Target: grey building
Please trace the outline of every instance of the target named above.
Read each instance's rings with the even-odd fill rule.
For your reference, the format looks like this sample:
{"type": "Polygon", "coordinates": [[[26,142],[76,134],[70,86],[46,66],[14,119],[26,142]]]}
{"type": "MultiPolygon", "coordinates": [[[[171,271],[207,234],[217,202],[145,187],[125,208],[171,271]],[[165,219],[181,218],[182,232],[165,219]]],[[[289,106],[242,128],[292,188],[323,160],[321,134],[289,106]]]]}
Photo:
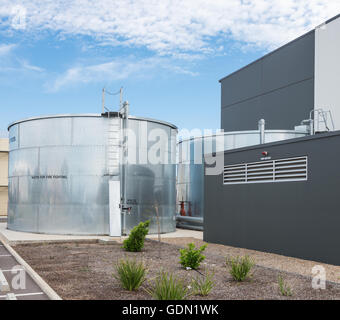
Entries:
{"type": "Polygon", "coordinates": [[[327,133],[222,152],[218,153],[216,157],[223,158],[224,166],[223,172],[218,175],[206,175],[204,187],[204,241],[274,253],[333,264],[340,265],[339,245],[340,241],[339,227],[340,223],[340,199],[339,195],[340,181],[339,160],[340,130],[332,133],[327,133]],[[268,155],[267,160],[261,160],[264,150],[268,155]]]}
{"type": "Polygon", "coordinates": [[[309,118],[311,110],[322,108],[332,112],[336,130],[340,128],[340,91],[336,85],[340,79],[340,66],[339,62],[340,50],[340,14],[304,35],[268,54],[252,63],[220,80],[221,86],[221,128],[226,131],[247,130],[256,129],[256,124],[259,119],[264,118],[268,129],[292,129],[303,120],[309,118]]]}
{"type": "Polygon", "coordinates": [[[228,76],[220,80],[221,84],[221,128],[227,131],[254,130],[259,119],[265,119],[266,129],[272,130],[283,129],[287,130],[292,129],[304,119],[314,119],[314,128],[309,136],[275,142],[266,143],[218,152],[214,155],[205,155],[204,200],[204,241],[263,251],[340,265],[339,243],[340,205],[340,173],[339,169],[340,155],[339,149],[340,141],[340,14],[308,33],[228,76]],[[332,131],[325,133],[316,133],[327,126],[315,131],[315,126],[321,122],[315,118],[319,113],[319,109],[330,112],[326,114],[333,119],[332,131]],[[219,163],[217,174],[207,175],[208,163],[219,163]]]}

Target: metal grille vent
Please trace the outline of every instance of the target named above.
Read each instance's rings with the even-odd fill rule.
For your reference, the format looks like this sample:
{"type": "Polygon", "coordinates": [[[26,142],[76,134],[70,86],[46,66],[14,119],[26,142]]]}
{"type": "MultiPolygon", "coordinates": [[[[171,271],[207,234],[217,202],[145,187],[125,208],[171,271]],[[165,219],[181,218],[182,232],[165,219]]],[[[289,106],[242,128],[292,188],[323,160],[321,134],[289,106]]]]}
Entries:
{"type": "Polygon", "coordinates": [[[223,180],[224,184],[260,183],[269,182],[299,181],[307,180],[307,170],[308,160],[306,156],[302,157],[299,157],[266,161],[231,165],[224,167],[223,180]]]}

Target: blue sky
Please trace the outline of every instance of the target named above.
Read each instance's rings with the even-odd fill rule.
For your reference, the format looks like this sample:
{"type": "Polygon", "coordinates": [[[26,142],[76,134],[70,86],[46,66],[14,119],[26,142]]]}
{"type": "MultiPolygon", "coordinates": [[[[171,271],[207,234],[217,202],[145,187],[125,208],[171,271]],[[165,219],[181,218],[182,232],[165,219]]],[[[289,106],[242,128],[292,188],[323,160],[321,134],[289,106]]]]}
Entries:
{"type": "MultiPolygon", "coordinates": [[[[220,124],[220,90],[219,79],[258,58],[267,52],[293,39],[340,12],[340,3],[336,0],[321,1],[317,0],[292,1],[288,0],[218,0],[214,1],[190,0],[142,0],[138,1],[108,0],[93,1],[85,0],[56,1],[40,0],[0,0],[0,134],[5,134],[8,123],[22,118],[46,114],[71,113],[99,113],[101,109],[101,90],[104,86],[112,92],[124,86],[124,98],[130,101],[132,115],[155,118],[173,123],[180,128],[218,128],[220,124]]],[[[118,97],[107,96],[107,106],[115,110],[118,106],[118,97]]]]}

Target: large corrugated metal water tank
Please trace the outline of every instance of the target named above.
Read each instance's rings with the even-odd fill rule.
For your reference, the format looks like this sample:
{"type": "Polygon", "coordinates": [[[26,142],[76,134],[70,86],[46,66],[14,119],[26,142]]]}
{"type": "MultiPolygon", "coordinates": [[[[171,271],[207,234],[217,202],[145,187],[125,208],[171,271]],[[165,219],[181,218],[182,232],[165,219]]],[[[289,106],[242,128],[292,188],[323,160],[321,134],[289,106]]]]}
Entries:
{"type": "Polygon", "coordinates": [[[140,221],[151,220],[150,233],[157,232],[156,208],[157,206],[161,233],[175,231],[176,193],[176,164],[172,162],[156,164],[138,162],[138,155],[147,155],[154,142],[141,141],[142,130],[148,134],[154,129],[159,129],[166,134],[169,142],[163,157],[173,158],[176,152],[176,142],[177,128],[165,122],[129,116],[129,128],[137,139],[136,144],[128,144],[128,154],[137,154],[137,163],[127,164],[126,177],[121,174],[122,166],[118,169],[116,178],[110,175],[108,159],[108,152],[116,147],[109,144],[108,133],[112,119],[98,114],[86,114],[82,115],[61,115],[32,118],[12,123],[9,127],[10,148],[9,157],[9,185],[8,228],[14,230],[41,233],[62,234],[109,234],[109,179],[126,179],[126,201],[132,209],[121,219],[125,219],[123,232],[127,233],[140,221]]]}
{"type": "MultiPolygon", "coordinates": [[[[179,158],[177,184],[177,215],[181,216],[181,205],[185,212],[182,212],[187,217],[194,217],[203,218],[204,214],[203,210],[204,206],[203,200],[204,198],[204,170],[203,157],[205,153],[217,152],[250,146],[260,144],[261,135],[259,131],[255,130],[251,131],[227,132],[216,136],[196,137],[178,142],[179,158]]],[[[291,130],[265,130],[265,141],[266,143],[284,140],[306,136],[307,132],[302,132],[291,130]]],[[[179,220],[183,222],[183,226],[190,225],[190,219],[183,218],[179,220]]],[[[191,222],[195,222],[194,218],[191,222]]]]}

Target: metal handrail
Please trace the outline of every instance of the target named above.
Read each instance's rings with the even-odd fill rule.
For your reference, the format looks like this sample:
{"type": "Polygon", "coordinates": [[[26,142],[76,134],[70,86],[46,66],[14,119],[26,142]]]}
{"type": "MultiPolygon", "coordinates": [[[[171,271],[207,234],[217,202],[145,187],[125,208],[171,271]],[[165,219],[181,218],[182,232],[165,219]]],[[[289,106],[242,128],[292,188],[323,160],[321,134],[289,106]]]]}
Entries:
{"type": "Polygon", "coordinates": [[[313,134],[320,129],[320,123],[324,123],[326,130],[328,131],[334,131],[335,125],[334,127],[334,122],[331,111],[329,110],[326,111],[321,108],[317,108],[319,109],[314,109],[310,111],[310,120],[309,118],[310,124],[313,124],[313,134]],[[328,114],[330,119],[332,127],[332,130],[330,130],[329,126],[328,125],[328,114]],[[321,117],[323,121],[320,121],[320,117],[321,117]],[[317,113],[317,119],[315,116],[317,113]],[[314,129],[317,128],[317,130],[314,129]]]}

